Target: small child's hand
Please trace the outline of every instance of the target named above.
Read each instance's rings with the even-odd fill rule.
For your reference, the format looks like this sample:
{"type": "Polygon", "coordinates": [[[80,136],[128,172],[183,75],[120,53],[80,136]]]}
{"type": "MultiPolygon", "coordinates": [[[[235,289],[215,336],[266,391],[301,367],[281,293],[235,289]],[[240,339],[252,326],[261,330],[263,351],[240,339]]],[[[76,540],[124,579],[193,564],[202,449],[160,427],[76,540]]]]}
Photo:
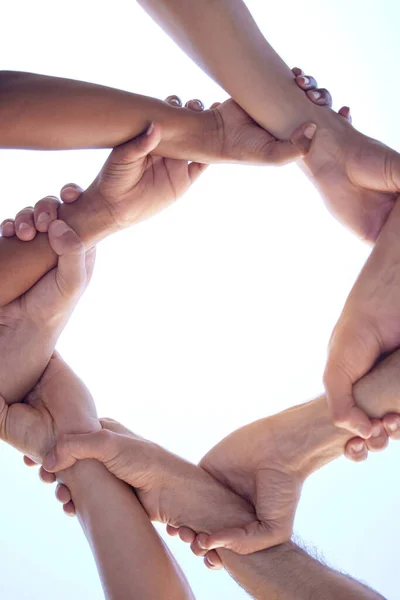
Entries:
{"type": "MultiPolygon", "coordinates": [[[[68,516],[73,517],[76,513],[74,504],[72,500],[71,494],[68,488],[63,484],[58,484],[56,488],[55,495],[58,501],[62,503],[64,513],[68,516]]],[[[56,475],[47,471],[41,466],[38,474],[41,481],[46,484],[52,484],[56,482],[56,475]]],[[[24,456],[23,458],[25,465],[29,467],[34,467],[39,465],[27,456],[24,456]]]]}
{"type": "MultiPolygon", "coordinates": [[[[17,213],[15,219],[7,219],[2,222],[0,228],[3,237],[11,237],[15,236],[22,241],[30,241],[35,238],[37,233],[47,233],[50,224],[58,218],[58,209],[60,205],[60,200],[54,196],[47,196],[36,203],[34,207],[30,206],[23,209],[17,213]]],[[[61,200],[65,203],[72,203],[81,195],[83,190],[75,184],[68,184],[64,185],[60,193],[61,200]]]]}

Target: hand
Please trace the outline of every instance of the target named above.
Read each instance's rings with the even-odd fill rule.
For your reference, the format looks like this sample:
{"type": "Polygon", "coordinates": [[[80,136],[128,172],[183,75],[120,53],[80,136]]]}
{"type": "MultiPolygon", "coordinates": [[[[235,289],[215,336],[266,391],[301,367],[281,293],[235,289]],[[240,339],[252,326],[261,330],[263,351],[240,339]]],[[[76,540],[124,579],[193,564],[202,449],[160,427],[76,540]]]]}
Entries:
{"type": "MultiPolygon", "coordinates": [[[[257,519],[243,526],[223,529],[208,536],[203,533],[194,538],[193,534],[185,528],[179,532],[184,541],[191,542],[193,553],[204,556],[210,549],[226,548],[240,554],[249,554],[287,541],[291,537],[296,509],[298,504],[305,475],[295,465],[293,450],[296,446],[296,429],[289,428],[285,412],[247,425],[229,435],[208,452],[200,462],[200,466],[226,487],[244,498],[254,506],[257,519]]],[[[214,555],[205,562],[208,567],[220,567],[220,562],[214,555]]],[[[168,532],[173,535],[178,533],[169,527],[168,532]]]]}
{"type": "Polygon", "coordinates": [[[41,462],[43,458],[54,446],[58,438],[64,434],[73,433],[95,432],[101,429],[92,397],[86,387],[61,358],[58,354],[54,354],[40,380],[23,402],[8,406],[4,399],[0,397],[0,438],[22,452],[35,462],[41,462]]]}
{"type": "Polygon", "coordinates": [[[38,381],[49,361],[59,336],[90,279],[94,264],[94,250],[86,254],[83,245],[73,230],[61,221],[54,221],[49,228],[49,241],[53,250],[58,256],[58,266],[49,272],[29,291],[0,309],[0,350],[2,357],[0,369],[0,395],[5,403],[10,404],[21,400],[38,381]]]}
{"type": "Polygon", "coordinates": [[[355,462],[361,462],[367,459],[369,451],[376,452],[384,450],[388,445],[389,439],[396,440],[400,440],[400,415],[393,413],[384,416],[382,421],[372,419],[372,437],[366,440],[358,437],[353,438],[346,444],[345,451],[345,456],[349,459],[355,462]]]}
{"type": "Polygon", "coordinates": [[[254,518],[252,507],[245,501],[216,481],[204,470],[168,452],[155,444],[136,435],[118,423],[109,419],[100,421],[104,430],[90,435],[68,435],[60,438],[56,447],[43,461],[43,466],[46,471],[55,472],[71,467],[78,459],[94,458],[102,462],[111,473],[135,488],[136,493],[151,520],[169,523],[175,527],[187,526],[196,531],[212,531],[224,526],[247,523],[254,518]]]}
{"type": "Polygon", "coordinates": [[[366,374],[383,355],[392,351],[400,346],[400,244],[398,234],[400,226],[400,202],[398,200],[380,234],[372,252],[354,285],[330,340],[327,363],[324,378],[327,394],[335,424],[351,431],[362,438],[368,438],[371,433],[371,424],[366,414],[357,405],[352,389],[354,384],[366,374]]]}
{"type": "MultiPolygon", "coordinates": [[[[315,124],[307,123],[299,127],[292,135],[290,141],[280,141],[267,131],[258,125],[232,98],[222,103],[214,103],[211,108],[218,122],[219,140],[219,160],[223,162],[244,162],[249,164],[262,165],[270,164],[279,165],[287,163],[305,156],[309,152],[316,129],[315,124]]],[[[317,83],[313,77],[304,75],[303,70],[294,67],[295,82],[306,94],[313,103],[322,106],[331,106],[332,102],[331,95],[327,90],[317,88],[317,83]]],[[[346,119],[351,120],[349,107],[343,107],[338,113],[346,119]]]]}
{"type": "Polygon", "coordinates": [[[364,135],[352,127],[350,122],[331,113],[329,120],[331,125],[327,128],[319,127],[309,153],[303,159],[304,170],[322,196],[330,212],[343,224],[364,240],[371,242],[375,241],[391,210],[400,191],[400,155],[390,148],[378,141],[364,135]]]}

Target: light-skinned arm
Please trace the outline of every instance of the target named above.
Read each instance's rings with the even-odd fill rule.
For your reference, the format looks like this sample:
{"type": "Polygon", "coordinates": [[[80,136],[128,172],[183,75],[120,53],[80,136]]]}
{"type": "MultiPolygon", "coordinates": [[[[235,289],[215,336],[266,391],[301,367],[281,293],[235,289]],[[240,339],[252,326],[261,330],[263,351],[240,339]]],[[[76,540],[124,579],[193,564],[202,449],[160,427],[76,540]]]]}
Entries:
{"type": "Polygon", "coordinates": [[[182,571],[167,547],[155,530],[145,511],[130,487],[112,475],[97,461],[82,461],[75,466],[59,475],[59,479],[67,485],[74,497],[75,508],[79,521],[92,550],[107,600],[153,600],[157,598],[168,600],[194,600],[194,596],[182,571]]]}
{"type": "Polygon", "coordinates": [[[194,3],[183,0],[138,0],[140,4],[191,57],[224,88],[241,107],[261,125],[279,139],[287,139],[291,131],[306,120],[316,123],[318,128],[313,147],[300,165],[323,196],[328,208],[335,217],[361,237],[370,241],[375,240],[392,207],[396,195],[400,190],[400,155],[382,144],[361,134],[334,113],[309,104],[293,83],[293,75],[288,67],[263,36],[243,0],[198,0],[194,3]]]}
{"type": "MultiPolygon", "coordinates": [[[[332,424],[326,398],[322,397],[244,427],[225,438],[201,460],[201,476],[187,463],[129,432],[117,424],[105,424],[109,429],[90,435],[65,436],[43,463],[47,470],[54,471],[71,466],[77,459],[98,458],[115,474],[137,489],[138,496],[151,518],[165,522],[175,527],[179,521],[199,532],[203,524],[205,533],[197,536],[186,527],[180,527],[184,541],[192,541],[195,554],[205,555],[211,548],[217,548],[220,559],[236,580],[257,599],[308,600],[313,596],[322,600],[375,599],[382,597],[361,584],[322,565],[290,542],[293,521],[303,482],[313,472],[343,454],[345,445],[352,435],[332,424]],[[230,501],[223,510],[215,504],[224,499],[215,495],[211,504],[207,502],[205,511],[201,505],[213,489],[203,473],[208,473],[216,480],[255,507],[257,520],[230,501]],[[237,527],[225,526],[217,531],[214,526],[221,517],[226,523],[238,518],[237,527]],[[279,544],[275,549],[255,551],[272,544],[279,544]],[[210,517],[210,504],[214,510],[210,517]],[[178,497],[184,503],[180,507],[178,497]]],[[[399,377],[400,351],[386,359],[356,385],[355,391],[358,403],[371,417],[380,418],[386,413],[400,412],[399,377]]],[[[382,425],[378,423],[377,447],[381,447],[382,425]]]]}

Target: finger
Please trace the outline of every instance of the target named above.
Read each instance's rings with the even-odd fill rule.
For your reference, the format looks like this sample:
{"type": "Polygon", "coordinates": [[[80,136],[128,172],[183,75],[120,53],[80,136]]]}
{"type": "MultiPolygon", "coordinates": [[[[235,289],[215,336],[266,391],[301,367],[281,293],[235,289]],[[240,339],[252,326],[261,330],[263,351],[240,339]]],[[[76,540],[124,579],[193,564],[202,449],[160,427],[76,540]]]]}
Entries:
{"type": "Polygon", "coordinates": [[[63,186],[60,193],[61,200],[65,203],[70,203],[74,202],[82,195],[83,191],[81,187],[76,184],[72,183],[68,183],[63,186]]]}
{"type": "Polygon", "coordinates": [[[25,455],[23,456],[23,460],[25,464],[25,465],[29,467],[38,466],[38,463],[37,463],[29,457],[25,455]]]}
{"type": "Polygon", "coordinates": [[[38,232],[46,233],[51,222],[55,221],[58,216],[58,209],[60,205],[60,201],[54,196],[47,196],[41,200],[35,205],[34,210],[34,223],[36,228],[38,232]]]}
{"type": "Polygon", "coordinates": [[[193,541],[190,546],[192,552],[197,556],[199,556],[203,557],[207,554],[207,550],[205,549],[204,544],[207,539],[207,535],[203,533],[201,533],[197,535],[193,541]]]}
{"type": "Polygon", "coordinates": [[[204,105],[200,100],[196,99],[192,99],[185,103],[185,108],[198,112],[204,111],[204,105]]]}
{"type": "Polygon", "coordinates": [[[66,485],[62,484],[58,484],[56,488],[55,494],[58,501],[65,505],[69,503],[72,499],[70,491],[66,485]]]}
{"type": "Polygon", "coordinates": [[[188,172],[192,183],[194,183],[205,171],[208,167],[210,165],[202,163],[192,162],[188,165],[188,172]]]}
{"type": "Polygon", "coordinates": [[[306,94],[311,101],[315,104],[322,106],[327,106],[332,107],[332,98],[330,93],[327,89],[323,88],[313,90],[307,91],[306,94]]]}
{"type": "Polygon", "coordinates": [[[306,123],[298,127],[292,135],[290,142],[282,142],[285,143],[291,143],[293,147],[297,149],[302,156],[306,155],[310,149],[317,130],[317,126],[313,123],[306,123]]]}
{"type": "Polygon", "coordinates": [[[179,537],[183,542],[191,544],[195,541],[196,537],[196,532],[195,532],[191,529],[187,527],[180,527],[178,531],[179,537]]]}
{"type": "Polygon", "coordinates": [[[182,102],[180,98],[176,95],[171,95],[166,98],[165,101],[166,102],[172,106],[178,107],[182,107],[182,102]]]}
{"type": "Polygon", "coordinates": [[[204,565],[211,570],[220,570],[225,567],[224,566],[218,554],[215,550],[211,550],[213,551],[208,552],[204,558],[204,565]]]}
{"type": "Polygon", "coordinates": [[[152,122],[144,133],[129,141],[115,148],[110,155],[102,170],[107,172],[110,169],[116,170],[114,164],[117,164],[120,171],[125,164],[129,174],[133,163],[145,157],[157,147],[161,139],[161,125],[152,122]]]}
{"type": "Polygon", "coordinates": [[[68,435],[61,437],[59,442],[55,448],[45,456],[43,463],[44,468],[51,472],[55,472],[66,469],[74,464],[78,460],[88,458],[94,458],[102,462],[106,461],[110,452],[110,447],[113,442],[113,436],[119,435],[103,428],[101,431],[95,433],[87,434],[68,435]]]}
{"type": "Polygon", "coordinates": [[[295,78],[296,83],[301,89],[305,91],[309,90],[313,90],[317,89],[318,85],[317,82],[314,77],[301,74],[295,78]]]}
{"type": "Polygon", "coordinates": [[[368,450],[367,446],[366,441],[358,437],[353,438],[346,444],[344,453],[346,457],[354,462],[360,462],[366,460],[368,457],[368,450]]]}
{"type": "Polygon", "coordinates": [[[213,103],[210,107],[210,111],[211,110],[218,108],[221,104],[221,102],[217,102],[213,103]]]}
{"type": "Polygon", "coordinates": [[[291,137],[291,141],[272,141],[266,146],[264,156],[265,162],[269,164],[282,165],[297,160],[307,154],[311,146],[312,140],[316,134],[317,126],[313,123],[306,123],[295,130],[291,137]]]}
{"type": "Polygon", "coordinates": [[[258,521],[254,521],[242,527],[232,528],[227,528],[208,536],[203,533],[200,541],[198,542],[199,546],[208,551],[212,549],[225,548],[230,550],[238,554],[244,555],[260,551],[283,543],[289,540],[292,534],[292,530],[288,528],[279,528],[273,529],[266,523],[258,521]]]}
{"type": "Polygon", "coordinates": [[[387,433],[391,439],[396,440],[400,440],[400,415],[396,414],[389,414],[384,416],[382,420],[383,424],[387,433]]]}
{"type": "Polygon", "coordinates": [[[34,224],[33,211],[33,207],[26,207],[17,214],[15,218],[15,228],[16,236],[22,241],[31,241],[36,235],[36,229],[34,224]]]}
{"type": "Polygon", "coordinates": [[[385,449],[388,445],[389,441],[389,437],[385,429],[383,424],[381,420],[375,419],[371,419],[372,427],[372,433],[370,438],[366,441],[368,450],[375,452],[381,451],[385,449]]]}
{"type": "Polygon", "coordinates": [[[352,123],[352,119],[350,107],[346,106],[343,106],[337,113],[347,119],[350,123],[352,123]]]}
{"type": "Polygon", "coordinates": [[[86,254],[85,259],[86,281],[86,287],[88,286],[91,280],[93,275],[96,258],[96,247],[92,247],[86,254]]]}
{"type": "Polygon", "coordinates": [[[5,219],[1,224],[1,235],[4,237],[13,237],[15,234],[15,221],[12,219],[5,219]]]}
{"type": "Polygon", "coordinates": [[[297,76],[301,76],[304,75],[304,71],[300,68],[299,67],[295,67],[291,69],[293,74],[297,77],[297,76]]]}
{"type": "Polygon", "coordinates": [[[74,517],[76,514],[76,510],[73,501],[71,501],[64,505],[63,506],[63,510],[66,515],[70,517],[74,517]]]}
{"type": "Polygon", "coordinates": [[[174,537],[178,536],[179,532],[179,528],[174,527],[168,524],[167,524],[166,528],[166,532],[171,536],[174,537]]]}
{"type": "Polygon", "coordinates": [[[56,477],[54,473],[51,473],[42,467],[39,470],[39,477],[42,482],[48,484],[52,484],[56,481],[56,477]]]}
{"type": "Polygon", "coordinates": [[[61,294],[65,299],[70,300],[75,298],[81,294],[86,284],[86,260],[85,249],[83,244],[76,233],[64,222],[59,219],[50,224],[48,234],[50,246],[58,256],[58,262],[56,276],[58,288],[61,294]]]}

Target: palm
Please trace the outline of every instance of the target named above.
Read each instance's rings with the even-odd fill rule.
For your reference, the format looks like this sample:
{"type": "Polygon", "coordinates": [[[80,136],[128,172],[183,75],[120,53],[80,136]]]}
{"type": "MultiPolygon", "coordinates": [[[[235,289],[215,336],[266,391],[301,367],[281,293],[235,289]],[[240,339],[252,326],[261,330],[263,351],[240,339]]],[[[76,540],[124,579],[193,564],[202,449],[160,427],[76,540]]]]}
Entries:
{"type": "Polygon", "coordinates": [[[56,353],[51,359],[49,365],[38,383],[25,399],[23,403],[18,403],[8,407],[2,398],[0,398],[0,426],[1,438],[38,462],[53,448],[59,435],[71,433],[82,433],[94,431],[100,428],[97,418],[96,411],[92,398],[86,387],[56,353]]]}
{"type": "Polygon", "coordinates": [[[339,220],[363,239],[374,242],[389,214],[400,191],[399,185],[395,181],[395,168],[393,162],[399,160],[399,156],[388,147],[358,132],[345,122],[338,138],[332,137],[330,132],[324,131],[320,132],[305,161],[311,172],[310,177],[324,199],[331,213],[339,220]]]}

